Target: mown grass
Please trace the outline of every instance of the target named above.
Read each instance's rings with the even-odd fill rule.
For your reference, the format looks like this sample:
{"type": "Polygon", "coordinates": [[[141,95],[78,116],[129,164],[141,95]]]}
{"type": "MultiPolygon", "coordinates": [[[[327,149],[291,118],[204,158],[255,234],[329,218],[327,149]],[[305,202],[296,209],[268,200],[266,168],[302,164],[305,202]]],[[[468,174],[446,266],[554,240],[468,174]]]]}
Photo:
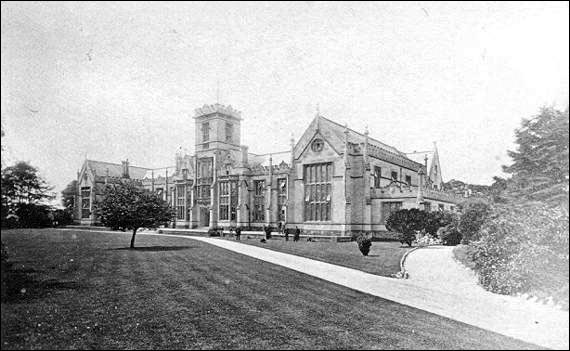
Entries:
{"type": "Polygon", "coordinates": [[[1,325],[2,349],[308,349],[391,349],[414,348],[458,349],[471,348],[535,348],[535,346],[419,310],[365,294],[278,266],[189,239],[139,235],[137,239],[138,250],[127,250],[130,234],[112,234],[51,230],[2,231],[2,239],[8,246],[12,268],[1,280],[10,288],[1,305],[1,325]]]}
{"type": "MultiPolygon", "coordinates": [[[[373,242],[368,256],[363,256],[359,250],[356,242],[324,242],[326,241],[308,242],[305,240],[293,242],[291,238],[288,242],[281,238],[273,238],[268,240],[264,243],[260,242],[260,238],[253,238],[247,239],[247,236],[242,235],[240,242],[277,251],[296,255],[329,263],[359,270],[369,273],[384,276],[389,276],[400,271],[400,261],[402,257],[410,248],[403,246],[398,242],[379,241],[373,242]]],[[[230,237],[225,240],[235,240],[230,237]]]]}

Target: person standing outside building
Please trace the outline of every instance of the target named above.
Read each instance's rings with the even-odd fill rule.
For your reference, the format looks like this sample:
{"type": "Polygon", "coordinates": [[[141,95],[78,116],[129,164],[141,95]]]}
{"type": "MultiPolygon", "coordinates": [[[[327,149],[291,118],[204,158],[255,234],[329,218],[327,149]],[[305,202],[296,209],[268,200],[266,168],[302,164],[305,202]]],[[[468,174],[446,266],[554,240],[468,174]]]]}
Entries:
{"type": "Polygon", "coordinates": [[[299,241],[300,237],[301,230],[296,225],[293,241],[295,242],[299,241]]]}

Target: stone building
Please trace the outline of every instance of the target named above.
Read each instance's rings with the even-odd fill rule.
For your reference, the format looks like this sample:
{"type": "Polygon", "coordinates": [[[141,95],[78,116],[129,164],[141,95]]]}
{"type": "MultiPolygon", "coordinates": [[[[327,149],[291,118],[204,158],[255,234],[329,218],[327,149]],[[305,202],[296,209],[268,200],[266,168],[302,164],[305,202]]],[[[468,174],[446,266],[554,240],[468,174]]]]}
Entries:
{"type": "Polygon", "coordinates": [[[260,229],[265,225],[277,226],[280,222],[290,228],[297,226],[305,233],[346,237],[362,231],[371,232],[385,232],[385,221],[390,214],[398,209],[419,207],[428,210],[453,210],[458,198],[441,190],[443,182],[437,148],[432,152],[408,155],[369,136],[368,131],[360,133],[317,114],[298,141],[291,141],[289,150],[264,154],[249,153],[247,146],[241,144],[241,113],[230,106],[215,104],[196,109],[195,117],[195,152],[191,155],[180,150],[175,154],[175,166],[162,169],[134,167],[123,161],[122,165],[86,160],[78,175],[79,205],[78,214],[82,224],[94,224],[98,221],[93,205],[106,183],[117,181],[121,177],[129,177],[140,182],[142,186],[159,194],[172,205],[176,213],[172,226],[182,228],[241,226],[260,229]]]}

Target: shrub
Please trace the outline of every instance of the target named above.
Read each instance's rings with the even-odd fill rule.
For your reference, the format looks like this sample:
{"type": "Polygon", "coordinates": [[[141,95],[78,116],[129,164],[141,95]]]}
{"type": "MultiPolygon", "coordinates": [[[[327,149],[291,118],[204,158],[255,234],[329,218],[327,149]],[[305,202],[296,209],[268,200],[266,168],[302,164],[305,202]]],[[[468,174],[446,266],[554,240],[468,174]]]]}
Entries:
{"type": "Polygon", "coordinates": [[[18,227],[25,228],[37,228],[48,227],[52,226],[53,221],[50,217],[51,212],[51,208],[49,206],[45,205],[30,203],[23,203],[19,204],[15,212],[18,218],[18,227]]]}
{"type": "Polygon", "coordinates": [[[446,226],[439,229],[437,233],[437,237],[441,240],[442,244],[450,246],[454,246],[461,243],[462,235],[457,229],[455,224],[450,224],[446,226]]]}
{"type": "Polygon", "coordinates": [[[365,234],[360,234],[356,239],[358,246],[359,249],[364,256],[367,256],[370,250],[372,243],[371,239],[365,234]]]}
{"type": "Polygon", "coordinates": [[[457,226],[457,230],[462,234],[462,243],[467,244],[471,241],[479,240],[479,232],[481,227],[491,212],[490,205],[485,201],[481,199],[472,199],[460,204],[461,214],[457,226]]]}
{"type": "Polygon", "coordinates": [[[406,243],[411,247],[414,240],[416,232],[424,229],[426,212],[413,208],[415,209],[403,209],[395,212],[390,215],[386,222],[386,228],[390,231],[395,231],[401,234],[399,240],[402,244],[406,243]]]}
{"type": "Polygon", "coordinates": [[[217,237],[221,236],[223,232],[223,228],[221,227],[213,227],[215,228],[210,228],[208,231],[208,235],[212,237],[217,237]]]}
{"type": "Polygon", "coordinates": [[[546,297],[552,296],[556,301],[566,306],[568,305],[569,267],[569,245],[568,236],[569,224],[568,215],[560,209],[550,209],[542,205],[527,205],[523,207],[499,207],[487,218],[487,222],[481,227],[479,240],[471,243],[472,249],[472,259],[479,274],[479,279],[482,285],[491,291],[504,294],[529,293],[537,296],[546,297]]]}
{"type": "Polygon", "coordinates": [[[68,209],[63,209],[65,210],[57,210],[55,211],[54,220],[58,225],[68,225],[73,223],[73,215],[72,211],[68,209]]]}
{"type": "Polygon", "coordinates": [[[432,236],[436,236],[439,229],[448,225],[452,223],[456,215],[451,212],[438,211],[434,212],[426,212],[425,214],[423,228],[424,231],[432,236]]]}

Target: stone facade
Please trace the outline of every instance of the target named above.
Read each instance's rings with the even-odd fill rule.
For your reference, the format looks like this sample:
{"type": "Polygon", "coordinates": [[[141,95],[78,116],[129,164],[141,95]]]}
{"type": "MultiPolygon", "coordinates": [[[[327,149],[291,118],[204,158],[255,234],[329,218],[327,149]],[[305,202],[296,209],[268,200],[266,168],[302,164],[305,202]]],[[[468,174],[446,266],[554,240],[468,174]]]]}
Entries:
{"type": "Polygon", "coordinates": [[[230,106],[215,104],[196,109],[195,117],[195,152],[191,155],[180,150],[175,154],[175,166],[162,169],[134,167],[123,161],[122,165],[86,160],[78,176],[78,216],[83,224],[95,224],[98,220],[93,205],[100,196],[105,183],[114,182],[125,176],[138,181],[146,188],[159,194],[172,205],[177,215],[171,226],[181,228],[241,226],[260,230],[265,224],[277,227],[280,223],[289,228],[300,227],[304,233],[333,236],[350,236],[359,232],[381,232],[386,230],[384,223],[390,213],[400,208],[421,207],[430,210],[453,210],[458,200],[455,196],[441,191],[443,182],[437,149],[429,153],[431,166],[415,161],[403,153],[369,136],[367,131],[359,133],[317,114],[298,141],[291,140],[290,150],[259,155],[248,152],[248,147],[241,144],[241,113],[230,106]]]}

